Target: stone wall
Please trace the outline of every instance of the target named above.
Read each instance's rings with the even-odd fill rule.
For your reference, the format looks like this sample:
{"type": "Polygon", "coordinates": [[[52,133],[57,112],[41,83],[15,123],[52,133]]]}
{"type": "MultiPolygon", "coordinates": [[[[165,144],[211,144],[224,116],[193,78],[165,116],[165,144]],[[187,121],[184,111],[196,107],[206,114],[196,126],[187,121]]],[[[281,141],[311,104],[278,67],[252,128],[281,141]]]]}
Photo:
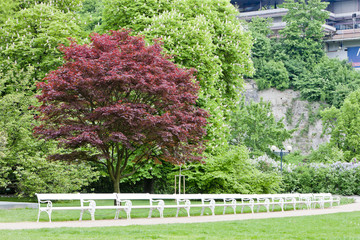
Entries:
{"type": "Polygon", "coordinates": [[[247,80],[245,86],[245,96],[247,101],[252,101],[259,102],[261,98],[265,101],[270,102],[272,107],[274,116],[278,121],[282,119],[287,129],[296,129],[292,136],[294,136],[284,144],[292,146],[294,151],[300,150],[302,154],[307,154],[313,149],[317,149],[319,145],[329,141],[330,136],[322,134],[322,122],[319,115],[322,105],[317,102],[313,102],[309,103],[308,101],[301,100],[300,93],[292,90],[278,91],[280,90],[272,89],[258,91],[256,84],[253,80],[247,80]]]}

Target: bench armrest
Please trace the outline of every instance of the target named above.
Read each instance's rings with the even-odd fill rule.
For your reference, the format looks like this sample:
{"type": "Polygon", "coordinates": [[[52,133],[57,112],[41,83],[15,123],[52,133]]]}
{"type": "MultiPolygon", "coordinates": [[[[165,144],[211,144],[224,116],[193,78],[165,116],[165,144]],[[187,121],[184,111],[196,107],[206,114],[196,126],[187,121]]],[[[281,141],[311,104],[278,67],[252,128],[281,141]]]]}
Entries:
{"type": "Polygon", "coordinates": [[[95,206],[96,208],[96,202],[93,200],[81,200],[81,207],[84,207],[84,204],[82,203],[89,203],[88,207],[94,208],[95,206]]]}
{"type": "Polygon", "coordinates": [[[48,200],[42,200],[44,201],[39,200],[38,202],[39,206],[39,209],[41,204],[45,204],[46,202],[47,206],[45,207],[50,208],[52,208],[52,201],[48,200]]]}

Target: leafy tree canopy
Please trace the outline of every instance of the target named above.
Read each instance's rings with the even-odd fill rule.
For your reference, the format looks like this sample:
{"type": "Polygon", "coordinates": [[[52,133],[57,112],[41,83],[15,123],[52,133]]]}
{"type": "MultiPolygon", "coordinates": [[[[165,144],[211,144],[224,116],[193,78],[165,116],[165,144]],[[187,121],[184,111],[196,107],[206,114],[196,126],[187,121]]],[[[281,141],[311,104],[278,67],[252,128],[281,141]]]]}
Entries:
{"type": "Polygon", "coordinates": [[[296,58],[308,63],[309,68],[310,67],[324,56],[323,45],[323,40],[324,34],[322,25],[325,24],[325,21],[328,17],[329,13],[325,10],[329,2],[323,2],[320,0],[301,0],[297,1],[293,0],[286,0],[281,6],[288,9],[288,13],[282,18],[286,23],[286,27],[280,32],[284,39],[284,46],[288,55],[292,56],[292,58],[296,58]]]}
{"type": "Polygon", "coordinates": [[[7,60],[18,63],[18,68],[26,70],[29,66],[33,66],[37,70],[33,72],[33,76],[32,83],[43,78],[47,72],[54,69],[63,62],[61,54],[57,48],[61,42],[64,44],[68,42],[67,38],[70,36],[75,37],[81,36],[81,28],[76,24],[77,20],[72,13],[64,13],[53,7],[43,4],[37,4],[32,7],[16,12],[14,16],[6,21],[0,28],[0,68],[5,72],[7,68],[7,60]]]}
{"type": "Polygon", "coordinates": [[[229,134],[227,124],[227,118],[240,98],[238,94],[243,84],[243,75],[251,75],[253,70],[250,59],[250,49],[251,43],[249,34],[243,28],[236,16],[239,12],[226,0],[207,0],[203,1],[185,0],[177,0],[173,1],[165,0],[152,0],[148,1],[142,0],[135,1],[121,0],[104,0],[103,26],[105,30],[127,27],[143,34],[149,39],[162,38],[164,42],[164,51],[174,56],[174,62],[184,67],[198,69],[196,75],[200,83],[201,89],[199,96],[198,104],[209,111],[211,116],[209,120],[208,135],[208,148],[214,152],[222,146],[226,150],[226,140],[229,134]]]}
{"type": "Polygon", "coordinates": [[[360,155],[360,143],[359,139],[360,129],[360,115],[359,111],[360,107],[360,90],[355,90],[357,91],[351,93],[345,100],[342,106],[338,109],[334,107],[324,110],[321,114],[326,132],[331,134],[331,143],[343,151],[345,160],[350,161],[353,157],[359,159],[360,155]]]}
{"type": "Polygon", "coordinates": [[[261,58],[264,60],[270,57],[271,47],[271,41],[269,37],[273,32],[270,28],[270,23],[271,25],[272,19],[270,18],[263,18],[257,17],[252,19],[250,23],[248,24],[254,43],[253,41],[252,52],[252,57],[255,58],[261,58]]]}
{"type": "Polygon", "coordinates": [[[147,47],[143,38],[129,35],[129,31],[114,31],[109,35],[91,35],[91,45],[79,45],[73,41],[69,47],[63,47],[62,51],[65,55],[66,63],[57,70],[50,73],[39,86],[42,90],[42,94],[38,98],[42,105],[37,109],[42,114],[39,118],[44,124],[35,128],[35,133],[42,138],[59,140],[62,145],[70,150],[70,154],[61,154],[53,157],[63,159],[80,159],[93,161],[105,165],[114,184],[114,191],[119,192],[119,180],[131,175],[148,162],[161,160],[177,164],[201,159],[203,138],[205,131],[207,112],[194,106],[197,98],[198,86],[194,81],[193,71],[186,70],[178,67],[162,55],[162,49],[158,43],[147,47]],[[126,166],[131,160],[135,163],[131,172],[125,172],[126,166]],[[92,151],[83,151],[87,147],[91,147],[92,151]]]}
{"type": "Polygon", "coordinates": [[[311,71],[305,70],[298,76],[295,79],[294,85],[301,93],[302,97],[311,101],[324,101],[339,108],[347,95],[351,92],[357,89],[360,85],[360,73],[353,69],[350,64],[341,61],[337,59],[329,59],[328,57],[324,57],[319,63],[315,65],[311,71]]]}
{"type": "Polygon", "coordinates": [[[222,155],[214,156],[210,156],[205,164],[192,164],[186,174],[188,180],[187,187],[193,190],[193,192],[199,193],[242,193],[246,194],[257,193],[273,193],[279,191],[281,178],[275,173],[263,173],[256,169],[250,162],[248,152],[245,146],[232,146],[227,152],[222,155]]]}
{"type": "Polygon", "coordinates": [[[234,112],[231,121],[231,136],[230,143],[236,145],[243,145],[249,148],[251,152],[251,154],[259,156],[265,153],[271,154],[269,147],[273,145],[282,146],[284,141],[290,138],[292,133],[295,130],[290,131],[286,130],[282,121],[276,121],[272,111],[270,103],[265,102],[261,100],[259,103],[252,102],[246,103],[243,98],[238,110],[234,112]]]}
{"type": "Polygon", "coordinates": [[[98,173],[85,163],[77,163],[69,164],[61,162],[48,162],[45,156],[49,153],[56,153],[62,150],[57,149],[55,144],[49,141],[37,140],[33,137],[32,130],[35,123],[33,110],[28,110],[29,106],[37,103],[34,94],[34,89],[29,88],[34,68],[29,66],[28,70],[19,70],[17,64],[8,62],[8,72],[0,72],[0,164],[0,187],[13,189],[18,193],[28,195],[32,195],[36,192],[71,192],[78,191],[97,179],[98,173]]]}

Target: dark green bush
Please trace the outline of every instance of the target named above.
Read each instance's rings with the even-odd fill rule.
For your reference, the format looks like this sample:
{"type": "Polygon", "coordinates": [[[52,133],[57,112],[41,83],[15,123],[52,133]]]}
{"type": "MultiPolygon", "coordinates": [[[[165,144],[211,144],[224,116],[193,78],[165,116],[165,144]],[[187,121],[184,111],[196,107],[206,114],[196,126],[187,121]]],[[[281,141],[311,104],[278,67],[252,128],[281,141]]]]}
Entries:
{"type": "Polygon", "coordinates": [[[260,90],[267,89],[273,87],[280,90],[284,90],[288,88],[289,88],[289,76],[283,62],[279,61],[278,62],[273,60],[268,61],[260,59],[254,59],[254,63],[256,70],[256,72],[254,76],[259,89],[260,90]]]}

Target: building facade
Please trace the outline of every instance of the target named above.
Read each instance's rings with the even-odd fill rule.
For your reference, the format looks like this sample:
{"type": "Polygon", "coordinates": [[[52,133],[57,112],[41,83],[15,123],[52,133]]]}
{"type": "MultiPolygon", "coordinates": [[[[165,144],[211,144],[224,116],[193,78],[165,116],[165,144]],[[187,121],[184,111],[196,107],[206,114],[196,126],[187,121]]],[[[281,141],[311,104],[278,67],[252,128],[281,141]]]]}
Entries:
{"type": "MultiPolygon", "coordinates": [[[[360,68],[360,0],[326,0],[329,4],[326,10],[330,12],[329,18],[323,26],[326,34],[325,40],[325,50],[327,55],[331,58],[337,58],[341,60],[347,60],[352,63],[354,68],[360,68]]],[[[282,17],[287,14],[287,9],[281,8],[281,4],[285,1],[281,0],[232,0],[231,2],[238,7],[240,13],[238,17],[239,19],[250,20],[254,17],[272,18],[273,20],[272,29],[275,33],[284,28],[286,24],[282,21],[282,17]]]]}

